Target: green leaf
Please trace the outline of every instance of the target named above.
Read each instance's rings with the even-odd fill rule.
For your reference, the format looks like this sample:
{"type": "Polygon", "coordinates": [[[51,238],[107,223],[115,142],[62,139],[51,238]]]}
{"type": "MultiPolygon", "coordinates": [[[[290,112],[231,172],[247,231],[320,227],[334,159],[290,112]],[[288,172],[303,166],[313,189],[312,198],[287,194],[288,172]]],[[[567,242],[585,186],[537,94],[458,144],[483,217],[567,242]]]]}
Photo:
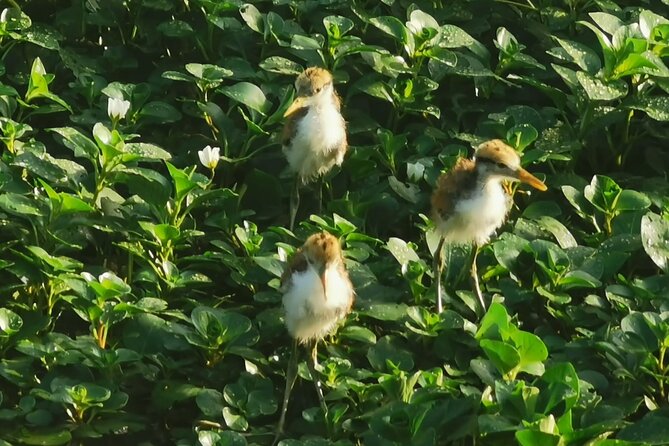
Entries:
{"type": "Polygon", "coordinates": [[[264,20],[262,15],[256,7],[253,4],[247,3],[242,5],[239,9],[241,15],[243,19],[246,23],[248,27],[254,31],[262,34],[264,29],[264,20]]]}
{"type": "Polygon", "coordinates": [[[576,240],[567,227],[556,219],[549,216],[542,216],[535,219],[539,224],[553,235],[560,246],[563,249],[576,247],[578,245],[576,240]]]}
{"type": "Polygon", "coordinates": [[[518,351],[513,346],[502,341],[487,339],[483,339],[479,341],[479,346],[483,349],[486,355],[503,376],[515,368],[519,364],[521,359],[518,351]]]}
{"type": "Polygon", "coordinates": [[[0,209],[15,215],[22,216],[28,218],[35,216],[42,216],[43,213],[36,200],[32,200],[27,197],[13,193],[6,193],[0,196],[0,209]]]}
{"type": "Polygon", "coordinates": [[[594,175],[590,184],[584,188],[583,196],[598,209],[604,212],[612,212],[615,208],[615,204],[622,191],[620,187],[616,184],[614,180],[609,177],[601,175],[594,175]]]}
{"type": "Polygon", "coordinates": [[[592,75],[594,75],[601,69],[601,63],[599,58],[595,52],[585,45],[578,42],[557,38],[556,36],[554,38],[577,65],[583,70],[592,75]]]}
{"type": "Polygon", "coordinates": [[[448,48],[467,48],[477,56],[481,61],[488,61],[490,54],[487,48],[462,29],[454,25],[448,24],[442,26],[440,32],[441,38],[438,44],[439,47],[448,48]]]}
{"type": "Polygon", "coordinates": [[[542,340],[537,336],[528,332],[520,330],[512,330],[510,337],[514,344],[519,356],[518,366],[520,366],[520,370],[536,375],[541,375],[544,371],[542,363],[548,358],[548,351],[542,340]]]}
{"type": "Polygon", "coordinates": [[[665,272],[669,272],[669,221],[654,213],[650,212],[642,217],[641,226],[641,238],[644,249],[648,255],[657,266],[665,272]]]}
{"type": "Polygon", "coordinates": [[[404,45],[406,45],[413,41],[413,39],[405,25],[398,19],[392,16],[381,16],[370,19],[370,23],[377,28],[393,38],[398,42],[404,45]]]}
{"type": "Polygon", "coordinates": [[[388,370],[387,363],[390,362],[400,369],[406,371],[413,369],[414,363],[413,358],[410,352],[400,347],[397,338],[390,336],[384,336],[374,345],[367,351],[367,358],[371,366],[378,371],[388,370]]]}
{"type": "Polygon", "coordinates": [[[191,74],[197,78],[209,82],[213,86],[220,84],[224,79],[233,75],[232,71],[213,64],[208,64],[190,63],[185,65],[186,70],[191,74]]]}
{"type": "Polygon", "coordinates": [[[58,133],[63,138],[63,142],[67,147],[71,149],[76,157],[83,157],[93,161],[96,160],[99,153],[99,149],[94,141],[87,137],[77,130],[71,127],[63,127],[59,128],[52,128],[48,130],[58,133]]]}
{"type": "Polygon", "coordinates": [[[167,161],[166,164],[170,173],[174,186],[176,200],[179,201],[183,200],[187,194],[198,186],[197,182],[196,182],[191,179],[192,173],[190,175],[183,170],[177,168],[167,161]]]}
{"type": "Polygon", "coordinates": [[[403,182],[399,180],[394,176],[388,176],[388,182],[392,190],[398,195],[402,198],[411,203],[417,203],[419,199],[419,194],[420,190],[417,185],[410,183],[403,182]]]}
{"type": "Polygon", "coordinates": [[[136,115],[137,119],[145,123],[165,124],[179,121],[182,117],[182,114],[173,106],[166,102],[160,101],[151,101],[143,106],[136,115]]]}
{"type": "Polygon", "coordinates": [[[638,312],[633,312],[623,318],[620,324],[620,327],[623,332],[633,335],[642,343],[644,350],[653,353],[657,351],[663,339],[659,339],[651,325],[653,324],[651,320],[649,320],[646,314],[638,312]]]}
{"type": "Polygon", "coordinates": [[[611,41],[600,29],[588,22],[582,21],[578,21],[577,23],[587,27],[589,29],[594,32],[600,44],[604,57],[604,68],[605,74],[611,73],[614,67],[616,59],[612,46],[611,41]]]}
{"type": "Polygon", "coordinates": [[[669,121],[669,97],[665,96],[643,96],[639,97],[635,97],[632,101],[625,102],[625,106],[636,110],[640,110],[646,113],[650,117],[655,120],[665,122],[669,121]]]}
{"type": "Polygon", "coordinates": [[[536,140],[538,136],[538,131],[532,125],[523,123],[516,125],[507,131],[506,140],[510,143],[517,149],[522,152],[528,146],[536,140]]]}
{"type": "Polygon", "coordinates": [[[328,34],[331,38],[339,39],[349,32],[354,26],[354,22],[346,17],[338,16],[331,15],[324,18],[323,23],[328,34]]]}
{"type": "Polygon", "coordinates": [[[226,406],[223,410],[223,416],[227,426],[231,429],[238,431],[246,431],[249,427],[248,421],[242,416],[238,414],[232,409],[226,406]]]}
{"type": "Polygon", "coordinates": [[[145,231],[152,235],[162,246],[169,246],[178,240],[181,235],[180,231],[178,228],[168,224],[154,224],[142,221],[138,223],[145,231]]]}
{"type": "Polygon", "coordinates": [[[387,241],[386,247],[395,258],[400,264],[403,270],[405,269],[410,261],[420,262],[420,258],[412,247],[411,247],[405,242],[398,238],[392,237],[387,241]]]}
{"type": "Polygon", "coordinates": [[[62,428],[53,427],[51,428],[44,428],[40,429],[32,428],[29,430],[25,428],[21,429],[17,435],[20,441],[24,444],[34,446],[56,446],[68,443],[72,440],[72,436],[69,430],[62,428]]]}
{"type": "Polygon", "coordinates": [[[214,418],[222,416],[224,407],[223,394],[215,389],[204,389],[196,396],[196,403],[197,405],[205,416],[214,418]]]}
{"type": "Polygon", "coordinates": [[[648,413],[641,419],[626,427],[621,430],[616,437],[621,440],[632,441],[636,443],[642,443],[652,445],[662,445],[666,443],[666,439],[669,438],[669,417],[657,411],[648,413]]]}
{"type": "Polygon", "coordinates": [[[349,325],[341,329],[338,333],[338,337],[367,344],[374,344],[377,342],[377,338],[375,334],[369,329],[365,327],[361,326],[353,326],[349,325]]]}
{"type": "Polygon", "coordinates": [[[186,37],[192,35],[194,31],[190,24],[181,20],[171,20],[171,21],[160,23],[155,29],[168,37],[181,38],[186,37]]]}
{"type": "Polygon", "coordinates": [[[541,387],[540,400],[542,407],[542,413],[549,413],[553,411],[555,407],[562,403],[565,405],[565,412],[574,407],[578,403],[580,392],[580,379],[573,365],[568,362],[552,364],[543,374],[538,384],[541,387]]]}
{"type": "Polygon", "coordinates": [[[496,302],[493,302],[481,321],[475,336],[476,339],[480,339],[499,338],[504,332],[508,331],[509,323],[509,316],[504,306],[496,302]]]}
{"type": "Polygon", "coordinates": [[[518,257],[529,245],[529,241],[510,233],[503,233],[498,239],[493,242],[492,246],[495,257],[499,264],[505,268],[513,274],[518,274],[518,257]]]}
{"type": "Polygon", "coordinates": [[[363,315],[382,321],[396,321],[405,318],[407,306],[402,304],[371,303],[362,307],[358,306],[358,312],[363,315]]]}
{"type": "Polygon", "coordinates": [[[124,147],[124,152],[137,156],[138,160],[149,161],[155,161],[170,160],[172,157],[170,153],[163,149],[155,145],[147,143],[127,143],[124,147]]]}
{"type": "Polygon", "coordinates": [[[597,78],[583,71],[577,71],[576,76],[578,81],[585,91],[587,95],[591,100],[604,101],[611,101],[625,96],[628,92],[628,86],[623,80],[616,80],[607,82],[597,78]]]}
{"type": "Polygon", "coordinates": [[[620,28],[624,25],[622,21],[615,15],[604,12],[593,12],[588,14],[598,26],[608,34],[613,35],[620,28]]]}
{"type": "Polygon", "coordinates": [[[294,34],[291,39],[290,47],[297,50],[321,50],[322,46],[321,42],[320,42],[314,38],[298,34],[294,34]]]}
{"type": "Polygon", "coordinates": [[[619,212],[628,211],[641,211],[646,209],[651,206],[651,201],[645,194],[632,190],[625,189],[621,191],[615,203],[615,210],[619,212]]]}
{"type": "Polygon", "coordinates": [[[561,436],[535,430],[524,429],[516,432],[515,437],[521,446],[535,446],[539,445],[544,446],[558,446],[560,443],[560,437],[561,436]]]}
{"type": "Polygon", "coordinates": [[[248,82],[241,82],[228,87],[223,87],[219,89],[222,93],[231,98],[264,115],[269,109],[270,105],[261,89],[257,86],[248,82]]]}
{"type": "Polygon", "coordinates": [[[23,319],[19,315],[12,311],[6,308],[0,308],[0,330],[3,334],[0,334],[0,339],[4,336],[10,336],[16,333],[20,330],[23,325],[23,319]]]}
{"type": "Polygon", "coordinates": [[[287,75],[299,75],[303,70],[301,65],[287,58],[279,56],[271,56],[260,62],[259,67],[264,70],[269,72],[287,75]]]}
{"type": "Polygon", "coordinates": [[[665,25],[669,24],[669,20],[666,18],[657,14],[649,10],[643,10],[639,15],[639,30],[645,39],[651,39],[652,32],[656,26],[661,25],[665,25]]]}

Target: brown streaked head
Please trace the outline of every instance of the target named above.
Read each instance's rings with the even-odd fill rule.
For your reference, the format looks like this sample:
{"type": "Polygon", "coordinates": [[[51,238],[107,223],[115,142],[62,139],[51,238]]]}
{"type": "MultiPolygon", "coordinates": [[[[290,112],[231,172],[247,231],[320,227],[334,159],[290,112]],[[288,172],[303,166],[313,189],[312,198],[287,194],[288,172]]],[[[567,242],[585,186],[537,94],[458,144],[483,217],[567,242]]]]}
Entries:
{"type": "Polygon", "coordinates": [[[498,139],[494,139],[483,143],[478,146],[475,153],[475,159],[478,160],[482,159],[489,160],[495,163],[501,163],[510,168],[514,169],[520,165],[520,157],[514,149],[498,139]]]}
{"type": "Polygon", "coordinates": [[[491,177],[495,176],[514,181],[521,181],[541,191],[547,190],[546,185],[540,180],[520,166],[520,157],[513,148],[498,139],[494,139],[479,145],[475,153],[475,160],[480,170],[483,174],[491,177]]]}
{"type": "Polygon", "coordinates": [[[321,232],[312,235],[306,240],[302,248],[307,261],[316,269],[322,284],[325,296],[327,300],[327,294],[326,271],[329,266],[340,261],[343,265],[343,256],[339,240],[328,232],[321,232]]]}
{"type": "Polygon", "coordinates": [[[308,260],[311,264],[318,267],[328,265],[334,262],[340,261],[343,257],[341,247],[338,239],[334,236],[327,232],[319,232],[308,237],[303,246],[304,253],[308,260]]]}
{"type": "Polygon", "coordinates": [[[312,96],[318,93],[327,85],[333,83],[333,78],[331,74],[328,70],[318,67],[310,67],[298,76],[295,82],[295,88],[298,96],[312,96]]]}
{"type": "Polygon", "coordinates": [[[296,78],[295,87],[297,95],[293,102],[284,113],[284,117],[288,117],[301,108],[307,107],[311,104],[311,100],[323,92],[333,93],[333,78],[330,72],[320,67],[309,67],[296,78]]]}

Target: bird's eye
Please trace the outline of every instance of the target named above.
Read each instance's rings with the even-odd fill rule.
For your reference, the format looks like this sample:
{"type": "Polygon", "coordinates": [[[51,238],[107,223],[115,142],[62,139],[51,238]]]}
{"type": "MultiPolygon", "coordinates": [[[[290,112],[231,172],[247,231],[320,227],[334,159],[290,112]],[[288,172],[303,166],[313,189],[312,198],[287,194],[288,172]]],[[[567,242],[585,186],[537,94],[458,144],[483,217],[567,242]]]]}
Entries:
{"type": "Polygon", "coordinates": [[[504,163],[500,162],[497,162],[496,165],[498,168],[503,169],[507,167],[504,163]]]}
{"type": "Polygon", "coordinates": [[[321,87],[317,87],[316,89],[315,87],[315,93],[319,93],[320,92],[322,88],[321,87]]]}

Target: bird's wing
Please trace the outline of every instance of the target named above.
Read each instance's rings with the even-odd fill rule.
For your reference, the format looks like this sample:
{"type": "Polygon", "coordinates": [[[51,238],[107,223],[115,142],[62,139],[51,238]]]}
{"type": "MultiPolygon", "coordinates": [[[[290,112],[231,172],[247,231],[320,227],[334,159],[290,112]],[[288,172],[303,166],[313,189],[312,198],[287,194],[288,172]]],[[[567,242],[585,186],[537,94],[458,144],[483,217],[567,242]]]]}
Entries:
{"type": "Polygon", "coordinates": [[[301,247],[291,258],[288,262],[281,277],[280,291],[285,293],[289,290],[291,283],[291,276],[296,272],[302,272],[306,270],[308,266],[307,260],[301,247]]]}
{"type": "Polygon", "coordinates": [[[355,300],[355,291],[353,286],[350,280],[347,270],[345,266],[343,257],[342,257],[338,267],[338,271],[341,277],[346,281],[348,285],[350,290],[349,301],[349,305],[344,314],[348,314],[351,310],[355,300]]]}
{"type": "Polygon", "coordinates": [[[281,137],[281,142],[283,146],[289,146],[291,143],[297,131],[297,127],[299,120],[305,116],[308,112],[308,107],[301,107],[294,112],[289,115],[286,120],[283,129],[281,137]]]}
{"type": "Polygon", "coordinates": [[[462,190],[474,187],[474,183],[476,180],[474,161],[466,158],[459,158],[453,168],[440,176],[437,182],[437,186],[432,196],[431,200],[433,212],[438,219],[446,220],[453,214],[457,197],[462,190]]]}
{"type": "Polygon", "coordinates": [[[337,92],[335,91],[333,91],[333,101],[337,109],[337,110],[341,112],[341,98],[337,92]]]}

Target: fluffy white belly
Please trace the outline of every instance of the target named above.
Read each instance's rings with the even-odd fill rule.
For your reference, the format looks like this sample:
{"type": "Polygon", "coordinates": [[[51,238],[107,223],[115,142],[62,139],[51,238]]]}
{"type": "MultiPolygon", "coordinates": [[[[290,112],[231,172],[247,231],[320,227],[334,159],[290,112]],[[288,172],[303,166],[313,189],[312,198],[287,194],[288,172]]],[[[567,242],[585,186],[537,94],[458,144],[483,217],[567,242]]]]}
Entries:
{"type": "Polygon", "coordinates": [[[447,241],[457,243],[468,243],[475,242],[480,245],[488,242],[490,237],[504,222],[508,209],[508,198],[500,183],[492,182],[485,186],[482,193],[473,195],[467,199],[459,201],[452,216],[440,224],[439,228],[447,241]]]}
{"type": "Polygon", "coordinates": [[[313,267],[309,266],[305,271],[294,273],[291,277],[291,285],[283,297],[283,304],[285,312],[285,323],[289,333],[294,338],[303,343],[309,340],[324,338],[347,313],[351,303],[353,291],[349,281],[342,279],[336,267],[329,268],[326,272],[327,300],[324,294],[321,280],[313,267]]]}
{"type": "Polygon", "coordinates": [[[283,148],[285,154],[291,170],[299,174],[303,181],[322,175],[331,169],[335,164],[341,165],[344,155],[343,151],[335,153],[345,141],[345,124],[341,115],[333,105],[323,105],[321,106],[312,106],[309,111],[300,121],[297,126],[296,133],[289,146],[283,148]]]}

